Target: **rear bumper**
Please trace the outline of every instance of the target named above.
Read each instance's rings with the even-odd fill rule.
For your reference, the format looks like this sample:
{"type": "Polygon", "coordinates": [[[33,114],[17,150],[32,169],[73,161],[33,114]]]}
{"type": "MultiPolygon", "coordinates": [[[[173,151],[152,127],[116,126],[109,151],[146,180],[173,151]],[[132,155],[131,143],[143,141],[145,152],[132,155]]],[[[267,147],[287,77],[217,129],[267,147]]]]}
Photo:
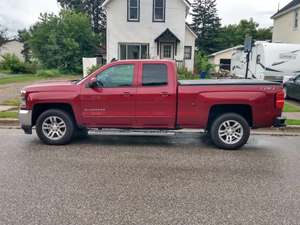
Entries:
{"type": "Polygon", "coordinates": [[[274,120],[273,125],[274,127],[279,128],[286,127],[286,123],[284,122],[286,122],[286,118],[284,117],[278,117],[274,120]]]}
{"type": "Polygon", "coordinates": [[[19,113],[19,118],[20,124],[22,129],[24,130],[25,134],[32,134],[32,110],[20,110],[19,113]]]}

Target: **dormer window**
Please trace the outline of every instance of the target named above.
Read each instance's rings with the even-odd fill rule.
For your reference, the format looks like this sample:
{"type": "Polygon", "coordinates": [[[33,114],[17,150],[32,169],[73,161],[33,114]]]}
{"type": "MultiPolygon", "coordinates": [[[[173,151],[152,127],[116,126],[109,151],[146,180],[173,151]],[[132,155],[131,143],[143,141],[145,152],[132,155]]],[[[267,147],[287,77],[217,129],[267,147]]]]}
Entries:
{"type": "Polygon", "coordinates": [[[127,8],[128,6],[127,20],[131,22],[139,22],[140,20],[140,0],[127,0],[127,8]]]}
{"type": "Polygon", "coordinates": [[[166,4],[166,0],[153,0],[153,21],[156,22],[165,22],[165,14],[166,4]]]}

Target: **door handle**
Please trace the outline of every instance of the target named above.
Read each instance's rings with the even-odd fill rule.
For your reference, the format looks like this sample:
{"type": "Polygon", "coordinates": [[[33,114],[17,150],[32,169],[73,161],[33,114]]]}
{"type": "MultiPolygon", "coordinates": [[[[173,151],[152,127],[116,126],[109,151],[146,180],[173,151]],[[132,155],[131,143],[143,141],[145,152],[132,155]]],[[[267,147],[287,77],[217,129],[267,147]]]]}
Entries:
{"type": "Polygon", "coordinates": [[[129,92],[125,92],[122,94],[126,97],[130,97],[131,95],[131,93],[129,92]]]}
{"type": "Polygon", "coordinates": [[[170,96],[171,95],[167,92],[163,92],[162,91],[161,96],[166,97],[170,96]]]}

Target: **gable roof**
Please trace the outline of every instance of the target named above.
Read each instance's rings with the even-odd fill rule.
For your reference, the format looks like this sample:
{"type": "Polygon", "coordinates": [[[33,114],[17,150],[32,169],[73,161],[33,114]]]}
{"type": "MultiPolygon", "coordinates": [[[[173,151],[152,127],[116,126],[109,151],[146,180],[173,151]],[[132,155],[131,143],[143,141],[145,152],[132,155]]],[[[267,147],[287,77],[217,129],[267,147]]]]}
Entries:
{"type": "Polygon", "coordinates": [[[188,23],[185,23],[187,29],[197,38],[198,37],[197,34],[196,34],[188,23]]]}
{"type": "MultiPolygon", "coordinates": [[[[186,6],[190,8],[191,6],[191,2],[190,4],[189,0],[180,0],[183,1],[186,6]]],[[[111,3],[111,0],[105,0],[102,5],[101,7],[105,7],[110,1],[111,3]]]]}
{"type": "Polygon", "coordinates": [[[300,0],[294,0],[292,1],[285,6],[272,16],[271,18],[274,19],[288,12],[299,5],[300,5],[300,0]]]}

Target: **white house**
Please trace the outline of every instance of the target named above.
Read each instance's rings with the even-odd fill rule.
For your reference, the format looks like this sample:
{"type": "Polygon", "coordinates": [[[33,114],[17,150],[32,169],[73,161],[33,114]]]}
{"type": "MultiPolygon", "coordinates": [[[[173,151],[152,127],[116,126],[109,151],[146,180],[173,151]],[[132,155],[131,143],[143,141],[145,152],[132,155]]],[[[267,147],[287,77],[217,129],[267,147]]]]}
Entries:
{"type": "Polygon", "coordinates": [[[24,60],[24,56],[23,56],[22,52],[24,48],[24,44],[16,40],[12,40],[8,41],[0,46],[0,60],[2,56],[9,53],[9,54],[13,54],[17,56],[19,59],[23,61],[24,60]]]}
{"type": "Polygon", "coordinates": [[[273,38],[273,42],[290,43],[296,44],[300,44],[300,0],[294,0],[285,6],[272,16],[273,21],[274,19],[273,38]]]}
{"type": "Polygon", "coordinates": [[[102,6],[106,9],[107,17],[107,61],[114,59],[173,59],[180,63],[184,64],[186,68],[192,71],[194,67],[194,56],[196,35],[189,27],[185,21],[190,8],[190,3],[186,0],[106,0],[102,6]]]}
{"type": "Polygon", "coordinates": [[[214,53],[210,55],[209,56],[209,62],[215,65],[215,72],[217,72],[221,69],[230,71],[231,67],[231,63],[232,57],[235,51],[244,47],[242,45],[238,45],[240,46],[237,46],[220,51],[214,53]]]}

